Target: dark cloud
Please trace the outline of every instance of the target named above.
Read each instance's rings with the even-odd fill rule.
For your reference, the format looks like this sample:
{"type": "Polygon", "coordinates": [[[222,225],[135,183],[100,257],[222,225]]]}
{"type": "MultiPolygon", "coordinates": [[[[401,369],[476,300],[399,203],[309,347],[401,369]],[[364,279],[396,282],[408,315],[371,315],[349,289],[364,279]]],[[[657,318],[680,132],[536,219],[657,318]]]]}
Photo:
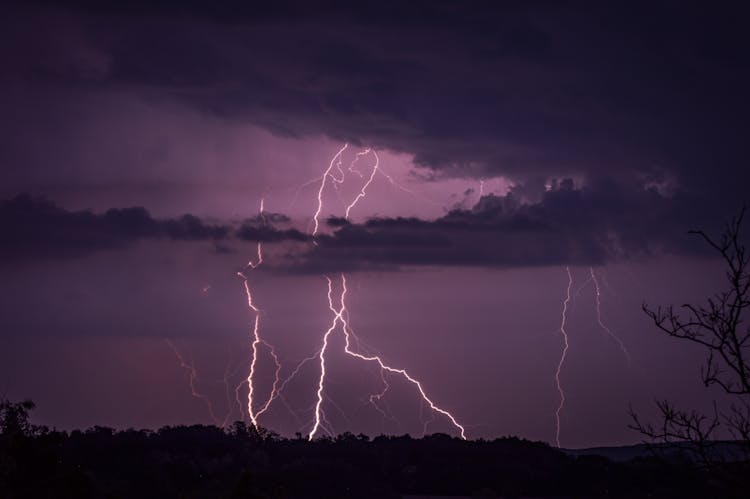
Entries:
{"type": "Polygon", "coordinates": [[[687,221],[684,214],[697,200],[686,197],[665,197],[654,189],[626,189],[613,182],[603,182],[578,188],[567,178],[548,189],[537,203],[524,202],[512,192],[505,196],[485,195],[469,210],[456,209],[433,222],[411,218],[374,218],[362,224],[345,223],[339,219],[333,219],[334,233],[318,237],[318,245],[312,252],[301,255],[296,264],[300,269],[317,271],[386,268],[416,265],[451,266],[508,266],[595,265],[626,260],[641,260],[666,254],[702,254],[704,249],[700,241],[688,234],[688,229],[701,228],[717,229],[715,220],[705,217],[687,221]]]}
{"type": "Polygon", "coordinates": [[[309,236],[295,229],[278,229],[268,225],[264,225],[260,226],[245,224],[236,232],[236,237],[242,240],[251,241],[273,242],[290,241],[297,241],[302,242],[312,240],[309,236]]]}
{"type": "MultiPolygon", "coordinates": [[[[2,26],[9,41],[0,50],[6,63],[0,86],[15,92],[0,92],[7,114],[1,129],[0,161],[10,171],[28,151],[40,151],[38,134],[17,132],[29,123],[46,122],[43,115],[26,116],[25,89],[35,89],[67,121],[78,100],[111,93],[136,96],[146,102],[173,103],[229,123],[250,122],[286,136],[324,135],[413,154],[426,169],[422,177],[505,175],[515,182],[508,197],[485,197],[473,209],[457,209],[433,223],[411,219],[381,219],[359,224],[329,218],[333,236],[323,236],[303,264],[324,267],[327,263],[477,265],[542,265],[556,263],[593,263],[684,249],[683,232],[692,227],[714,227],[747,198],[750,66],[743,5],[689,5],[682,2],[656,2],[645,6],[541,2],[286,2],[260,6],[241,2],[95,2],[82,0],[59,3],[8,4],[2,26]],[[552,187],[550,178],[575,178],[552,187]]],[[[95,215],[70,214],[76,232],[46,228],[74,254],[80,249],[72,239],[91,240],[79,247],[114,248],[137,238],[216,239],[215,229],[192,217],[161,222],[138,210],[95,215]]],[[[232,236],[243,240],[304,241],[307,237],[298,230],[273,228],[289,220],[268,215],[244,222],[232,236]]],[[[57,123],[42,133],[57,134],[67,123],[57,123]]],[[[121,147],[120,136],[113,138],[112,155],[121,147]]]]}
{"type": "Polygon", "coordinates": [[[280,213],[270,212],[263,211],[263,212],[255,216],[256,217],[246,218],[243,223],[246,225],[256,226],[268,224],[282,224],[289,223],[291,220],[289,216],[280,213]]]}
{"type": "MultiPolygon", "coordinates": [[[[96,251],[124,248],[138,240],[159,239],[178,241],[214,241],[217,251],[224,251],[227,246],[217,244],[235,237],[244,240],[263,241],[302,240],[306,237],[295,230],[277,230],[268,224],[256,227],[246,223],[237,230],[230,226],[209,224],[194,215],[186,214],[179,218],[162,220],[154,219],[145,208],[139,207],[109,210],[102,214],[96,214],[89,211],[68,211],[42,198],[35,198],[25,194],[9,200],[0,201],[0,254],[6,263],[22,260],[81,257],[96,251]]],[[[283,215],[268,218],[284,219],[283,215]]]]}
{"type": "Polygon", "coordinates": [[[742,193],[728,175],[743,174],[750,107],[746,90],[750,85],[743,7],[657,2],[641,7],[608,3],[498,2],[288,2],[263,6],[241,2],[218,3],[162,1],[132,3],[73,1],[55,11],[79,19],[76,50],[56,50],[56,38],[71,39],[51,29],[48,43],[25,59],[19,78],[97,89],[115,89],[155,98],[170,98],[212,115],[252,122],[286,135],[319,134],[416,154],[417,161],[445,174],[478,176],[500,173],[518,179],[567,175],[652,176],[671,171],[683,188],[742,193]]]}
{"type": "Polygon", "coordinates": [[[537,202],[526,201],[513,191],[504,196],[484,195],[471,209],[455,209],[435,220],[412,218],[372,218],[362,223],[354,223],[334,216],[326,220],[333,232],[312,237],[294,228],[277,228],[270,221],[290,222],[285,215],[268,213],[246,220],[241,224],[211,225],[192,215],[164,220],[153,219],[145,208],[111,209],[102,214],[67,211],[46,200],[23,195],[0,203],[1,253],[5,260],[79,257],[95,251],[122,248],[141,239],[161,239],[183,241],[214,241],[217,251],[230,251],[232,241],[289,242],[299,244],[270,266],[304,272],[368,270],[392,270],[407,266],[500,266],[598,265],[615,261],[636,261],[666,254],[701,255],[705,249],[696,238],[687,235],[690,229],[720,230],[721,221],[706,212],[701,218],[684,217],[699,200],[681,195],[666,197],[655,189],[625,188],[620,184],[608,181],[577,187],[570,178],[548,186],[537,202]]]}
{"type": "Polygon", "coordinates": [[[310,236],[292,228],[283,229],[279,229],[274,225],[283,224],[290,224],[291,218],[284,214],[264,211],[254,217],[245,219],[240,226],[234,233],[235,237],[241,240],[248,241],[276,242],[287,241],[295,241],[302,242],[311,240],[310,236]]]}
{"type": "Polygon", "coordinates": [[[341,226],[349,225],[350,223],[346,218],[342,217],[331,216],[326,219],[326,224],[331,227],[343,227],[341,226]]]}

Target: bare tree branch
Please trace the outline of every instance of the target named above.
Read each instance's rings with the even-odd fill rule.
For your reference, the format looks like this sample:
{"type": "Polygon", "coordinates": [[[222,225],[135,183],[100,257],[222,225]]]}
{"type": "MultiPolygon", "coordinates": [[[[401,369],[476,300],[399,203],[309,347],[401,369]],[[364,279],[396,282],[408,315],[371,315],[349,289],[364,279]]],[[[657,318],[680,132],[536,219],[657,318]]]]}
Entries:
{"type": "Polygon", "coordinates": [[[750,327],[744,326],[744,313],[750,306],[750,258],[742,241],[741,231],[745,207],[728,223],[719,239],[714,239],[703,231],[689,231],[699,236],[720,256],[724,264],[727,288],[707,299],[705,305],[683,304],[677,312],[673,306],[651,308],[645,302],[641,308],[658,329],[670,336],[697,344],[706,350],[706,362],[701,368],[702,379],[706,387],[715,385],[735,399],[729,410],[722,412],[714,405],[714,415],[706,415],[694,410],[680,410],[664,399],[656,403],[662,419],[659,425],[643,422],[631,407],[630,414],[633,423],[628,426],[653,442],[675,446],[687,445],[701,466],[714,471],[720,469],[729,482],[742,483],[750,465],[750,346],[750,327]],[[728,457],[726,450],[716,451],[715,433],[723,425],[742,451],[728,457]]]}

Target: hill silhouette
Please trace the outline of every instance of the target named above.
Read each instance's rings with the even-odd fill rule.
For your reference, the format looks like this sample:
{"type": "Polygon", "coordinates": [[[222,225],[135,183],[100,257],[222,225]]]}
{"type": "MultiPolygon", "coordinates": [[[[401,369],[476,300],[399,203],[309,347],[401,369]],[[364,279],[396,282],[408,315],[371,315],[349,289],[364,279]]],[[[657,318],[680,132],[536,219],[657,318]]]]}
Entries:
{"type": "Polygon", "coordinates": [[[226,429],[202,425],[164,427],[157,430],[117,430],[101,427],[65,432],[30,425],[27,414],[34,404],[2,402],[0,425],[0,496],[7,499],[44,497],[99,498],[289,498],[397,498],[407,495],[489,497],[728,497],[732,491],[720,490],[710,476],[694,469],[688,459],[675,454],[669,458],[641,457],[619,462],[597,455],[565,453],[546,444],[512,437],[489,440],[466,441],[439,433],[417,439],[406,435],[370,437],[345,433],[335,438],[320,438],[310,442],[301,435],[291,439],[238,422],[226,429]]]}

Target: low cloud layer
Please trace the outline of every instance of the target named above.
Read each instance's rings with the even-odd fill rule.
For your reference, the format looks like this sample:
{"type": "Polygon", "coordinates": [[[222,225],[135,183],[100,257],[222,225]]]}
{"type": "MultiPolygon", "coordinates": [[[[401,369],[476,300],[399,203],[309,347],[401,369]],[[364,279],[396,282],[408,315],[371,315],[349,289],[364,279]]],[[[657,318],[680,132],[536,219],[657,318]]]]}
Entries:
{"type": "Polygon", "coordinates": [[[26,195],[20,195],[12,199],[0,202],[0,252],[5,260],[49,258],[67,258],[83,256],[95,251],[121,249],[140,239],[166,239],[188,241],[222,240],[228,236],[227,227],[206,224],[194,215],[185,215],[179,219],[156,220],[142,207],[111,209],[101,215],[86,211],[71,212],[59,207],[47,200],[26,195]]]}
{"type": "Polygon", "coordinates": [[[238,223],[209,223],[190,214],[173,219],[155,219],[142,207],[109,210],[100,215],[87,211],[67,211],[46,200],[23,195],[0,203],[0,220],[2,227],[2,255],[5,261],[79,257],[98,251],[124,248],[138,240],[212,241],[226,248],[237,242],[293,243],[283,256],[270,262],[271,267],[298,272],[321,272],[384,269],[396,269],[406,266],[460,266],[515,267],[558,265],[598,265],[611,262],[641,260],[668,254],[703,254],[704,247],[686,232],[690,229],[719,230],[721,221],[710,217],[692,218],[686,215],[697,200],[683,196],[665,197],[654,189],[625,189],[618,184],[603,182],[577,188],[572,180],[566,180],[548,189],[537,202],[525,201],[512,191],[504,196],[486,195],[469,209],[455,209],[434,221],[411,218],[372,218],[362,223],[353,223],[341,218],[327,219],[328,231],[314,238],[289,225],[292,221],[283,214],[265,213],[238,223]]]}
{"type": "Polygon", "coordinates": [[[299,260],[302,267],[321,270],[340,265],[343,271],[354,267],[377,268],[407,265],[516,267],[556,265],[598,265],[616,261],[642,260],[667,254],[704,254],[704,247],[686,232],[691,229],[719,229],[709,217],[691,218],[686,215],[696,200],[685,197],[666,198],[653,189],[625,189],[613,183],[602,183],[576,189],[572,180],[567,180],[547,191],[537,203],[523,202],[512,192],[505,196],[485,195],[470,209],[457,209],[434,221],[427,221],[411,218],[375,218],[361,224],[350,224],[340,219],[331,220],[335,232],[319,238],[319,247],[299,260]]]}

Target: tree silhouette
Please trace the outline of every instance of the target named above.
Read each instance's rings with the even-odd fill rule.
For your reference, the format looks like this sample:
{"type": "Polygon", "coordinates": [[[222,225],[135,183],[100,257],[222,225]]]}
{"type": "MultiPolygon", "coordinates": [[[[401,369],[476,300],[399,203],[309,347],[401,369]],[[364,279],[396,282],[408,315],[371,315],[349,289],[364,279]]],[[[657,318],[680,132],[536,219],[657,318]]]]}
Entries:
{"type": "Polygon", "coordinates": [[[21,402],[12,402],[8,400],[0,400],[0,435],[4,439],[10,439],[31,436],[34,430],[33,426],[29,423],[29,412],[35,408],[34,402],[30,400],[25,400],[21,402]]]}
{"type": "Polygon", "coordinates": [[[725,267],[727,286],[724,290],[707,299],[705,305],[683,304],[678,310],[671,305],[654,309],[644,303],[643,310],[653,321],[657,328],[672,337],[701,345],[706,350],[706,362],[701,368],[702,379],[706,387],[717,386],[733,399],[729,409],[720,410],[715,403],[712,415],[694,410],[677,409],[670,401],[663,400],[656,402],[662,418],[660,424],[644,423],[631,408],[632,428],[654,441],[675,445],[681,445],[697,456],[700,464],[710,470],[735,478],[737,470],[746,473],[750,459],[750,346],[750,327],[745,322],[747,309],[750,305],[750,258],[742,239],[741,229],[745,213],[744,207],[726,226],[719,239],[714,239],[702,231],[690,231],[702,238],[709,247],[720,256],[725,267]],[[714,441],[719,428],[726,428],[736,442],[734,447],[714,441]]]}
{"type": "Polygon", "coordinates": [[[690,473],[686,463],[643,457],[628,461],[613,461],[601,456],[572,456],[541,442],[532,442],[514,437],[467,441],[441,433],[415,439],[407,435],[370,437],[349,433],[309,441],[305,438],[289,439],[239,421],[229,428],[202,425],[168,426],[155,430],[115,429],[98,426],[70,433],[29,424],[29,412],[34,404],[0,401],[0,499],[68,498],[80,499],[134,497],[141,499],[161,499],[169,496],[190,499],[332,499],[344,498],[393,499],[409,495],[493,497],[623,497],[686,498],[722,497],[706,473],[690,473]]]}

